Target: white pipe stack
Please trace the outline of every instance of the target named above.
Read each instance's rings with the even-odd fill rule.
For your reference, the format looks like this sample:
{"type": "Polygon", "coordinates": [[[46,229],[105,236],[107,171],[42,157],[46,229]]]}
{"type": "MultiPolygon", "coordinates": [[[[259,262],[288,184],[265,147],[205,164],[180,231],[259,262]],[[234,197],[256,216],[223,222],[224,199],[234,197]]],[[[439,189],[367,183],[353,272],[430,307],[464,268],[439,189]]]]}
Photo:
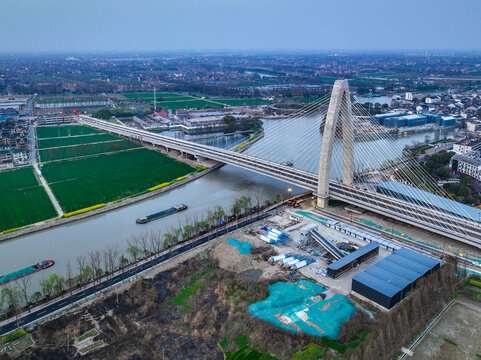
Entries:
{"type": "Polygon", "coordinates": [[[295,259],[283,265],[286,267],[290,267],[288,268],[294,267],[292,266],[300,262],[300,260],[299,259],[295,259]]]}
{"type": "Polygon", "coordinates": [[[304,261],[301,261],[293,265],[293,269],[299,269],[309,264],[308,263],[306,260],[302,260],[304,261]]]}
{"type": "Polygon", "coordinates": [[[295,259],[294,257],[289,257],[287,258],[283,259],[279,262],[284,265],[285,264],[295,259]]]}
{"type": "Polygon", "coordinates": [[[272,262],[276,262],[283,259],[287,258],[287,254],[281,254],[283,255],[272,256],[269,260],[272,262]]]}
{"type": "Polygon", "coordinates": [[[263,241],[269,244],[274,244],[276,241],[264,235],[259,235],[259,238],[263,241]]]}

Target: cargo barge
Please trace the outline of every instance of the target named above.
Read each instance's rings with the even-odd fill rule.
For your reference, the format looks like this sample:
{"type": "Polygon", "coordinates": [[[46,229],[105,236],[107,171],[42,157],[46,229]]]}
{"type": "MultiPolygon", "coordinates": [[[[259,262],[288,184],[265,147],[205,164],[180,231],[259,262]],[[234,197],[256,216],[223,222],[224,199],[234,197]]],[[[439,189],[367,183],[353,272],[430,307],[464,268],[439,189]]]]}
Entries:
{"type": "Polygon", "coordinates": [[[45,260],[34,265],[26,267],[22,269],[8,274],[0,277],[0,285],[3,285],[9,282],[20,278],[50,267],[54,265],[56,261],[52,260],[45,260]]]}
{"type": "Polygon", "coordinates": [[[187,205],[181,204],[172,207],[163,211],[139,218],[135,221],[139,224],[144,224],[157,219],[176,213],[184,210],[187,209],[187,205]]]}

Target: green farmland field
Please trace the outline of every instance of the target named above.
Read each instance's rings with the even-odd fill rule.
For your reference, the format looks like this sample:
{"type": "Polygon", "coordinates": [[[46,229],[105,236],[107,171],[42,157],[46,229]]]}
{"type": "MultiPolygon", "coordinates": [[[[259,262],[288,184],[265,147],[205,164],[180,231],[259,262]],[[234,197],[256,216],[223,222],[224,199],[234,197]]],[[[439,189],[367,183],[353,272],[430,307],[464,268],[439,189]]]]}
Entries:
{"type": "Polygon", "coordinates": [[[14,170],[0,171],[0,193],[8,192],[12,190],[30,187],[37,186],[38,182],[34,175],[32,167],[25,167],[14,170]]]}
{"type": "Polygon", "coordinates": [[[93,155],[139,147],[141,146],[126,140],[119,140],[117,141],[89,144],[83,144],[76,146],[60,147],[58,148],[42,149],[38,151],[42,162],[47,162],[49,161],[66,159],[90,155],[93,155]]]}
{"type": "MultiPolygon", "coordinates": [[[[166,109],[192,109],[197,108],[201,109],[208,108],[221,108],[225,106],[225,104],[233,106],[253,105],[268,104],[272,102],[260,99],[246,98],[218,99],[203,99],[185,95],[173,93],[157,93],[157,106],[166,109]]],[[[153,93],[132,93],[123,95],[128,99],[138,99],[154,104],[154,98],[153,93]]]]}
{"type": "MultiPolygon", "coordinates": [[[[146,92],[144,93],[133,93],[123,94],[124,97],[128,99],[146,99],[153,100],[154,96],[153,92],[146,92]]],[[[162,98],[166,99],[183,98],[191,98],[190,96],[182,95],[184,94],[172,93],[156,93],[156,95],[157,99],[162,98]]]]}
{"type": "Polygon", "coordinates": [[[235,106],[248,106],[257,105],[268,104],[273,103],[270,101],[253,98],[238,98],[236,99],[211,99],[214,101],[225,104],[226,102],[228,105],[235,106]]]}
{"type": "Polygon", "coordinates": [[[56,212],[43,187],[39,186],[33,172],[33,168],[29,167],[15,170],[5,171],[0,172],[0,231],[6,230],[27,225],[33,223],[51,218],[56,216],[56,212]]]}
{"type": "Polygon", "coordinates": [[[93,143],[114,140],[120,140],[120,138],[109,134],[98,133],[98,134],[65,137],[55,138],[42,139],[38,140],[38,148],[40,149],[56,147],[93,143]]]}
{"type": "MultiPolygon", "coordinates": [[[[224,106],[216,103],[209,102],[208,100],[198,99],[190,99],[192,100],[170,101],[165,101],[157,102],[157,107],[167,109],[195,109],[216,108],[222,107],[224,106]]],[[[153,99],[152,101],[151,103],[153,103],[153,99]]]]}
{"type": "Polygon", "coordinates": [[[38,139],[64,137],[68,136],[83,135],[90,134],[99,133],[99,131],[85,126],[79,125],[69,125],[67,126],[43,127],[36,127],[36,131],[38,139]]]}
{"type": "Polygon", "coordinates": [[[156,185],[173,180],[194,171],[192,167],[184,163],[177,161],[157,152],[145,149],[134,150],[107,155],[107,154],[76,160],[48,163],[43,166],[42,172],[64,211],[69,212],[94,205],[124,198],[141,192],[156,185]]]}

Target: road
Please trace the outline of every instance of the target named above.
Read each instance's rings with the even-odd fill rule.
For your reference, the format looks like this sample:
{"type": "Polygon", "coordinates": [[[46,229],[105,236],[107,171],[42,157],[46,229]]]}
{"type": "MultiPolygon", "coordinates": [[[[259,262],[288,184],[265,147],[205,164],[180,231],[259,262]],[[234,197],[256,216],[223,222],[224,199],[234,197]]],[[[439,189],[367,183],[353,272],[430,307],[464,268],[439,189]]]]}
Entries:
{"type": "Polygon", "coordinates": [[[67,307],[114,285],[119,284],[128,279],[149,269],[174,257],[237,229],[248,225],[272,215],[269,211],[249,219],[240,221],[237,223],[230,224],[194,239],[187,241],[167,250],[127,267],[101,279],[94,283],[91,283],[81,288],[45,303],[18,315],[18,320],[14,317],[0,322],[0,336],[14,330],[18,327],[23,327],[61,310],[67,307]]]}
{"type": "MultiPolygon", "coordinates": [[[[331,197],[392,218],[406,223],[456,240],[476,247],[481,248],[481,228],[479,223],[461,212],[449,212],[440,210],[432,206],[426,206],[420,203],[405,201],[372,191],[366,191],[362,188],[354,185],[347,185],[331,179],[329,189],[331,197]]],[[[137,141],[167,148],[190,154],[198,158],[207,158],[232,165],[296,185],[302,188],[317,192],[318,180],[318,175],[266,160],[243,154],[186,141],[128,127],[114,124],[90,117],[81,115],[76,119],[80,123],[137,141]]],[[[453,208],[458,205],[453,202],[453,208]]]]}

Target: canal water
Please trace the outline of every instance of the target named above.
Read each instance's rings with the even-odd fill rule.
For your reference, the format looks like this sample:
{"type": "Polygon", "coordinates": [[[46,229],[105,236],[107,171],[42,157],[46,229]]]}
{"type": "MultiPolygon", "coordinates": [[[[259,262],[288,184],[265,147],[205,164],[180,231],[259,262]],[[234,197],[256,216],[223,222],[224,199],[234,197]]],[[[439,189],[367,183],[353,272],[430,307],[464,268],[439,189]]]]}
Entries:
{"type": "MultiPolygon", "coordinates": [[[[165,231],[194,218],[200,219],[206,217],[208,211],[220,204],[228,213],[234,200],[243,195],[250,196],[255,203],[258,199],[263,204],[267,199],[274,201],[279,194],[285,198],[293,193],[299,193],[303,190],[282,182],[226,165],[218,170],[175,189],[129,206],[68,224],[16,238],[0,243],[0,275],[31,265],[46,259],[54,259],[56,263],[53,267],[28,276],[32,284],[32,291],[39,290],[38,283],[53,273],[65,275],[68,261],[73,269],[77,273],[76,257],[87,256],[90,250],[102,250],[108,246],[114,246],[123,251],[128,247],[127,238],[134,236],[139,236],[150,232],[165,231]],[[138,225],[135,221],[138,217],[160,211],[180,203],[187,204],[188,210],[146,224],[138,225]]],[[[235,135],[224,138],[209,140],[202,143],[225,148],[230,148],[245,140],[245,136],[235,135]]],[[[180,136],[180,134],[169,134],[180,136]]]]}
{"type": "MultiPolygon", "coordinates": [[[[234,200],[244,194],[254,199],[259,198],[262,203],[267,199],[274,200],[279,194],[285,198],[291,194],[299,193],[303,190],[280,181],[226,165],[220,169],[173,190],[123,208],[57,227],[23,236],[0,243],[0,274],[5,274],[47,259],[54,259],[56,263],[53,267],[28,276],[32,284],[31,291],[39,290],[39,281],[47,278],[50,273],[66,274],[67,263],[70,262],[72,269],[77,272],[77,257],[82,256],[88,257],[88,253],[93,250],[102,250],[108,246],[114,246],[123,251],[128,247],[127,239],[154,231],[163,232],[195,218],[200,219],[206,216],[208,211],[218,205],[224,207],[228,213],[234,200]],[[188,210],[145,224],[139,225],[134,221],[139,217],[159,211],[180,203],[188,205],[188,210]]],[[[273,160],[290,159],[306,168],[317,169],[321,137],[318,131],[318,126],[313,119],[308,118],[289,123],[286,131],[281,137],[276,129],[283,120],[264,120],[265,137],[247,151],[251,154],[263,154],[262,157],[273,160]],[[311,138],[320,140],[311,146],[304,146],[311,138]],[[308,128],[317,129],[317,133],[305,134],[308,128]]],[[[203,143],[223,148],[231,148],[245,140],[242,134],[203,141],[203,143]]],[[[421,133],[394,140],[399,145],[408,145],[415,141],[423,141],[425,135],[434,136],[429,133],[421,133]]],[[[179,132],[170,132],[165,135],[187,139],[206,137],[206,135],[186,135],[179,132]]]]}

